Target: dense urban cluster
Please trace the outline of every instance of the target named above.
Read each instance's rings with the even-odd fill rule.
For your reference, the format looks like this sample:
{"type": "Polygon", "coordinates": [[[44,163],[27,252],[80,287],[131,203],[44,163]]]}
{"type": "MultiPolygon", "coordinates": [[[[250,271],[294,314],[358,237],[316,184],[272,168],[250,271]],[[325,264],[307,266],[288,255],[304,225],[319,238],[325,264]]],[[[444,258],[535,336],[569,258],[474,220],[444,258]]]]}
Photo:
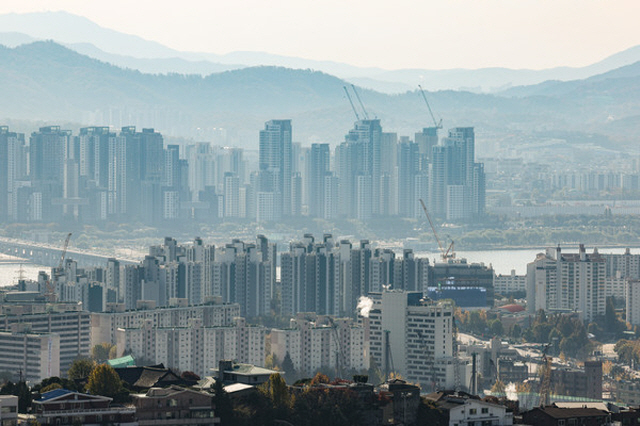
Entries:
{"type": "Polygon", "coordinates": [[[241,218],[262,222],[277,221],[284,217],[352,218],[366,220],[375,217],[419,217],[423,214],[418,199],[425,199],[434,216],[453,221],[483,217],[485,207],[485,181],[482,163],[475,163],[475,138],[473,128],[454,128],[439,144],[437,128],[426,128],[415,134],[414,140],[383,131],[379,119],[358,120],[333,153],[328,143],[316,143],[307,148],[292,142],[292,120],[271,120],[259,134],[259,154],[257,162],[240,149],[201,143],[164,145],[163,136],[155,130],[124,127],[118,132],[108,127],[85,127],[76,135],[57,126],[43,127],[32,133],[27,142],[24,134],[11,132],[7,126],[0,127],[0,221],[19,222],[58,222],[62,220],[98,224],[108,221],[158,224],[182,221],[210,222],[225,218],[241,218]]]}
{"type": "MultiPolygon", "coordinates": [[[[450,424],[454,416],[452,400],[469,410],[490,410],[495,426],[512,424],[531,416],[567,414],[577,399],[586,411],[602,409],[595,401],[640,402],[640,385],[630,364],[640,357],[633,340],[622,340],[609,354],[603,354],[598,341],[614,341],[635,334],[640,254],[588,253],[582,245],[575,254],[554,247],[532,259],[525,275],[496,276],[490,267],[453,258],[434,262],[406,250],[400,255],[364,240],[356,244],[325,234],[320,240],[308,234],[281,253],[264,235],[249,243],[237,240],[220,247],[206,244],[199,238],[185,245],[168,236],[161,245],[149,246],[149,254],[139,264],[106,258],[106,266],[81,267],[70,257],[35,281],[21,280],[16,288],[4,292],[0,310],[0,370],[9,380],[22,379],[33,386],[54,377],[76,376],[80,359],[113,366],[119,378],[113,395],[83,396],[83,388],[66,382],[48,392],[38,390],[31,408],[36,417],[44,415],[48,404],[61,399],[91,400],[125,423],[136,419],[142,424],[145,400],[177,394],[203,399],[203,422],[218,418],[234,423],[298,419],[296,405],[323,394],[349,401],[339,408],[349,423],[354,409],[370,424],[392,421],[418,425],[426,415],[432,424],[450,424]],[[212,402],[225,392],[229,411],[212,402]],[[125,402],[125,409],[112,405],[111,399],[125,402]],[[484,399],[474,396],[484,392],[494,396],[484,399]],[[509,296],[525,296],[520,303],[509,296]]],[[[197,415],[184,408],[160,412],[162,421],[197,415]]],[[[19,394],[21,388],[8,386],[5,393],[19,394]]],[[[49,416],[62,415],[58,406],[49,416]]],[[[611,420],[611,406],[604,417],[611,420]]]]}

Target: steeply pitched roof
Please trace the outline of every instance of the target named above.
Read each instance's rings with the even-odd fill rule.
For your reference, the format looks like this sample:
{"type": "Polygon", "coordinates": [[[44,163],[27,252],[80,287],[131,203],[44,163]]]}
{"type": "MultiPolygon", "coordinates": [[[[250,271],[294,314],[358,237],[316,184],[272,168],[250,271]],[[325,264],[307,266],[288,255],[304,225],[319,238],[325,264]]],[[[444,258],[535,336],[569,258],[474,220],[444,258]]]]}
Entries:
{"type": "Polygon", "coordinates": [[[169,369],[165,368],[161,364],[158,366],[132,367],[116,368],[115,369],[121,379],[130,386],[141,388],[161,387],[173,384],[183,384],[186,382],[169,369]]]}

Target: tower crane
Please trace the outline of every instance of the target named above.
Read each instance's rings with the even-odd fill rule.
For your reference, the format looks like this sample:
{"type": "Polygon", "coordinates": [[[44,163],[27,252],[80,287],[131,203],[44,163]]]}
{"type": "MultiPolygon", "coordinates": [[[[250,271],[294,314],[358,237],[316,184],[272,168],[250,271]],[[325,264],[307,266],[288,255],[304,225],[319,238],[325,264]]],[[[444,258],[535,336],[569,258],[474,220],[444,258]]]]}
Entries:
{"type": "MultiPolygon", "coordinates": [[[[547,354],[554,340],[558,338],[552,338],[545,346],[542,353],[540,369],[538,371],[538,375],[540,380],[539,397],[539,406],[543,407],[549,404],[551,386],[552,362],[553,358],[547,354]]],[[[557,327],[562,316],[562,315],[558,313],[553,329],[557,327]]]]}
{"type": "MultiPolygon", "coordinates": [[[[72,233],[68,233],[64,243],[60,258],[58,265],[56,269],[54,269],[54,275],[58,276],[62,275],[63,268],[67,250],[72,233]]],[[[46,282],[46,293],[45,295],[47,300],[52,303],[55,302],[56,296],[55,289],[53,281],[53,277],[49,277],[51,278],[46,282]]]]}
{"type": "Polygon", "coordinates": [[[552,357],[547,356],[547,352],[552,342],[549,342],[543,350],[542,355],[542,363],[539,368],[541,369],[539,373],[540,380],[539,397],[539,406],[542,407],[546,406],[549,402],[551,382],[551,377],[552,357]]]}
{"type": "Polygon", "coordinates": [[[336,354],[336,371],[339,378],[343,378],[344,368],[346,363],[344,354],[341,342],[337,328],[337,326],[334,321],[332,317],[328,317],[333,336],[336,342],[337,349],[336,354]]]}
{"type": "Polygon", "coordinates": [[[437,122],[431,108],[424,91],[420,84],[418,86],[419,88],[423,98],[427,106],[429,112],[433,121],[436,131],[436,133],[438,129],[442,129],[442,120],[441,118],[439,122],[437,122]]]}
{"type": "Polygon", "coordinates": [[[438,236],[432,221],[429,215],[424,201],[420,199],[421,206],[427,218],[441,253],[441,257],[444,262],[446,262],[450,259],[455,259],[454,243],[453,239],[448,247],[445,252],[445,250],[438,236]]]}
{"type": "Polygon", "coordinates": [[[369,120],[369,116],[359,95],[354,84],[351,84],[352,88],[361,107],[363,111],[365,119],[368,120],[369,120]]]}
{"type": "Polygon", "coordinates": [[[343,86],[343,88],[351,105],[351,106],[358,122],[360,119],[359,115],[357,111],[350,95],[346,86],[343,86]]]}

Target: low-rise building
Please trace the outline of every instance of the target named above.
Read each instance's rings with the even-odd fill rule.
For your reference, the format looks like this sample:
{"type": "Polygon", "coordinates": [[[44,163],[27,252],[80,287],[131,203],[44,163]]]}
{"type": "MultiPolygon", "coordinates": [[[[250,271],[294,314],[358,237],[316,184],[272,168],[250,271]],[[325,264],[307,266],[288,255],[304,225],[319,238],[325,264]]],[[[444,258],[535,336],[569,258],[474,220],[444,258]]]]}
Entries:
{"type": "Polygon", "coordinates": [[[522,413],[523,424],[534,426],[602,426],[611,425],[611,418],[609,412],[594,408],[580,407],[582,408],[560,408],[554,405],[542,407],[536,407],[531,410],[522,413]]]}
{"type": "Polygon", "coordinates": [[[480,399],[478,396],[472,395],[464,392],[450,391],[441,391],[429,394],[425,396],[426,399],[434,402],[438,408],[442,410],[447,417],[449,426],[473,426],[477,425],[488,426],[513,426],[513,414],[507,407],[480,399]]]}
{"type": "Polygon", "coordinates": [[[271,374],[282,374],[282,372],[269,369],[249,364],[236,363],[230,360],[220,360],[218,368],[212,368],[211,371],[216,380],[221,380],[224,384],[241,383],[256,386],[267,382],[271,374]]]}
{"type": "Polygon", "coordinates": [[[144,394],[136,394],[132,395],[134,405],[136,410],[139,426],[152,425],[208,425],[213,426],[220,423],[220,418],[215,416],[212,394],[186,389],[175,385],[167,388],[151,388],[144,394]]]}
{"type": "Polygon", "coordinates": [[[510,295],[515,293],[524,294],[526,293],[526,275],[517,275],[515,270],[511,270],[511,274],[505,275],[500,274],[494,276],[493,285],[495,294],[506,295],[510,295]]]}
{"type": "Polygon", "coordinates": [[[569,368],[562,367],[552,369],[551,374],[551,389],[555,389],[561,394],[570,396],[581,397],[597,400],[602,400],[602,361],[585,361],[583,369],[569,368]]]}
{"type": "Polygon", "coordinates": [[[32,401],[32,413],[40,425],[54,425],[59,426],[81,424],[87,426],[99,426],[105,424],[118,424],[122,426],[137,426],[136,417],[136,412],[134,408],[111,406],[112,398],[96,395],[91,395],[64,389],[57,389],[43,393],[39,399],[32,401]]]}
{"type": "Polygon", "coordinates": [[[16,426],[18,421],[18,397],[11,395],[0,395],[0,425],[5,426],[16,426]]]}
{"type": "Polygon", "coordinates": [[[640,406],[640,380],[620,380],[616,382],[615,391],[615,399],[620,402],[627,405],[632,406],[640,406]]]}

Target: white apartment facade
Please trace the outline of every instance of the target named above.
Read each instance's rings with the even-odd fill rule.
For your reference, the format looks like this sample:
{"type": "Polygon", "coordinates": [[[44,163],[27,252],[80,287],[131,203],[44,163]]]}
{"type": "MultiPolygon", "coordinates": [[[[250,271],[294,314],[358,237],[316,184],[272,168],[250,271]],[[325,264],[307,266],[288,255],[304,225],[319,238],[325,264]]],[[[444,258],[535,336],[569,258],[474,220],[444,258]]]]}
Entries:
{"type": "Polygon", "coordinates": [[[13,331],[0,331],[0,371],[9,372],[17,376],[11,379],[17,382],[20,373],[26,381],[33,383],[39,382],[46,378],[54,376],[60,376],[60,335],[53,333],[40,334],[31,332],[23,327],[13,327],[13,331]]]}
{"type": "Polygon", "coordinates": [[[211,368],[216,368],[221,359],[232,359],[238,362],[260,366],[264,365],[265,342],[266,329],[261,326],[247,326],[243,318],[237,318],[233,326],[204,327],[201,320],[192,319],[186,327],[154,327],[150,321],[146,321],[142,327],[136,328],[121,328],[117,330],[117,345],[120,357],[125,351],[131,353],[134,358],[155,364],[161,363],[168,367],[183,371],[192,371],[201,376],[210,374],[211,368]]]}
{"type": "MultiPolygon", "coordinates": [[[[203,327],[221,327],[233,325],[236,318],[240,316],[240,305],[221,303],[219,298],[212,303],[194,306],[165,307],[154,309],[143,309],[124,311],[124,305],[113,306],[117,312],[95,313],[91,314],[91,346],[104,342],[116,343],[116,331],[120,328],[129,329],[140,328],[149,321],[152,328],[188,327],[191,320],[201,320],[203,327]]],[[[180,298],[175,301],[180,302],[180,298]]]]}
{"type": "Polygon", "coordinates": [[[595,250],[591,253],[587,254],[584,245],[580,244],[578,253],[562,253],[560,247],[553,249],[547,249],[546,254],[539,254],[534,262],[527,265],[527,303],[529,312],[535,312],[539,309],[578,312],[581,320],[591,321],[597,316],[605,314],[606,304],[605,290],[606,286],[606,259],[595,250]]]}
{"type": "Polygon", "coordinates": [[[493,285],[495,293],[503,295],[510,294],[518,292],[526,292],[527,286],[526,288],[527,276],[525,275],[517,275],[515,270],[511,270],[511,274],[505,275],[499,274],[494,277],[493,285]]]}
{"type": "Polygon", "coordinates": [[[367,324],[369,355],[372,360],[383,373],[396,371],[411,382],[418,383],[425,389],[437,389],[452,388],[457,384],[467,383],[468,369],[466,360],[460,361],[454,357],[453,336],[453,305],[443,302],[436,302],[424,300],[421,292],[386,291],[381,293],[370,293],[374,303],[368,318],[363,320],[367,324]]]}
{"type": "Polygon", "coordinates": [[[296,370],[311,375],[323,368],[336,368],[342,371],[353,369],[359,371],[367,369],[369,365],[366,350],[364,328],[348,318],[336,318],[320,315],[299,313],[295,318],[291,319],[291,327],[287,329],[272,329],[271,334],[271,352],[280,363],[288,353],[296,370]]]}

